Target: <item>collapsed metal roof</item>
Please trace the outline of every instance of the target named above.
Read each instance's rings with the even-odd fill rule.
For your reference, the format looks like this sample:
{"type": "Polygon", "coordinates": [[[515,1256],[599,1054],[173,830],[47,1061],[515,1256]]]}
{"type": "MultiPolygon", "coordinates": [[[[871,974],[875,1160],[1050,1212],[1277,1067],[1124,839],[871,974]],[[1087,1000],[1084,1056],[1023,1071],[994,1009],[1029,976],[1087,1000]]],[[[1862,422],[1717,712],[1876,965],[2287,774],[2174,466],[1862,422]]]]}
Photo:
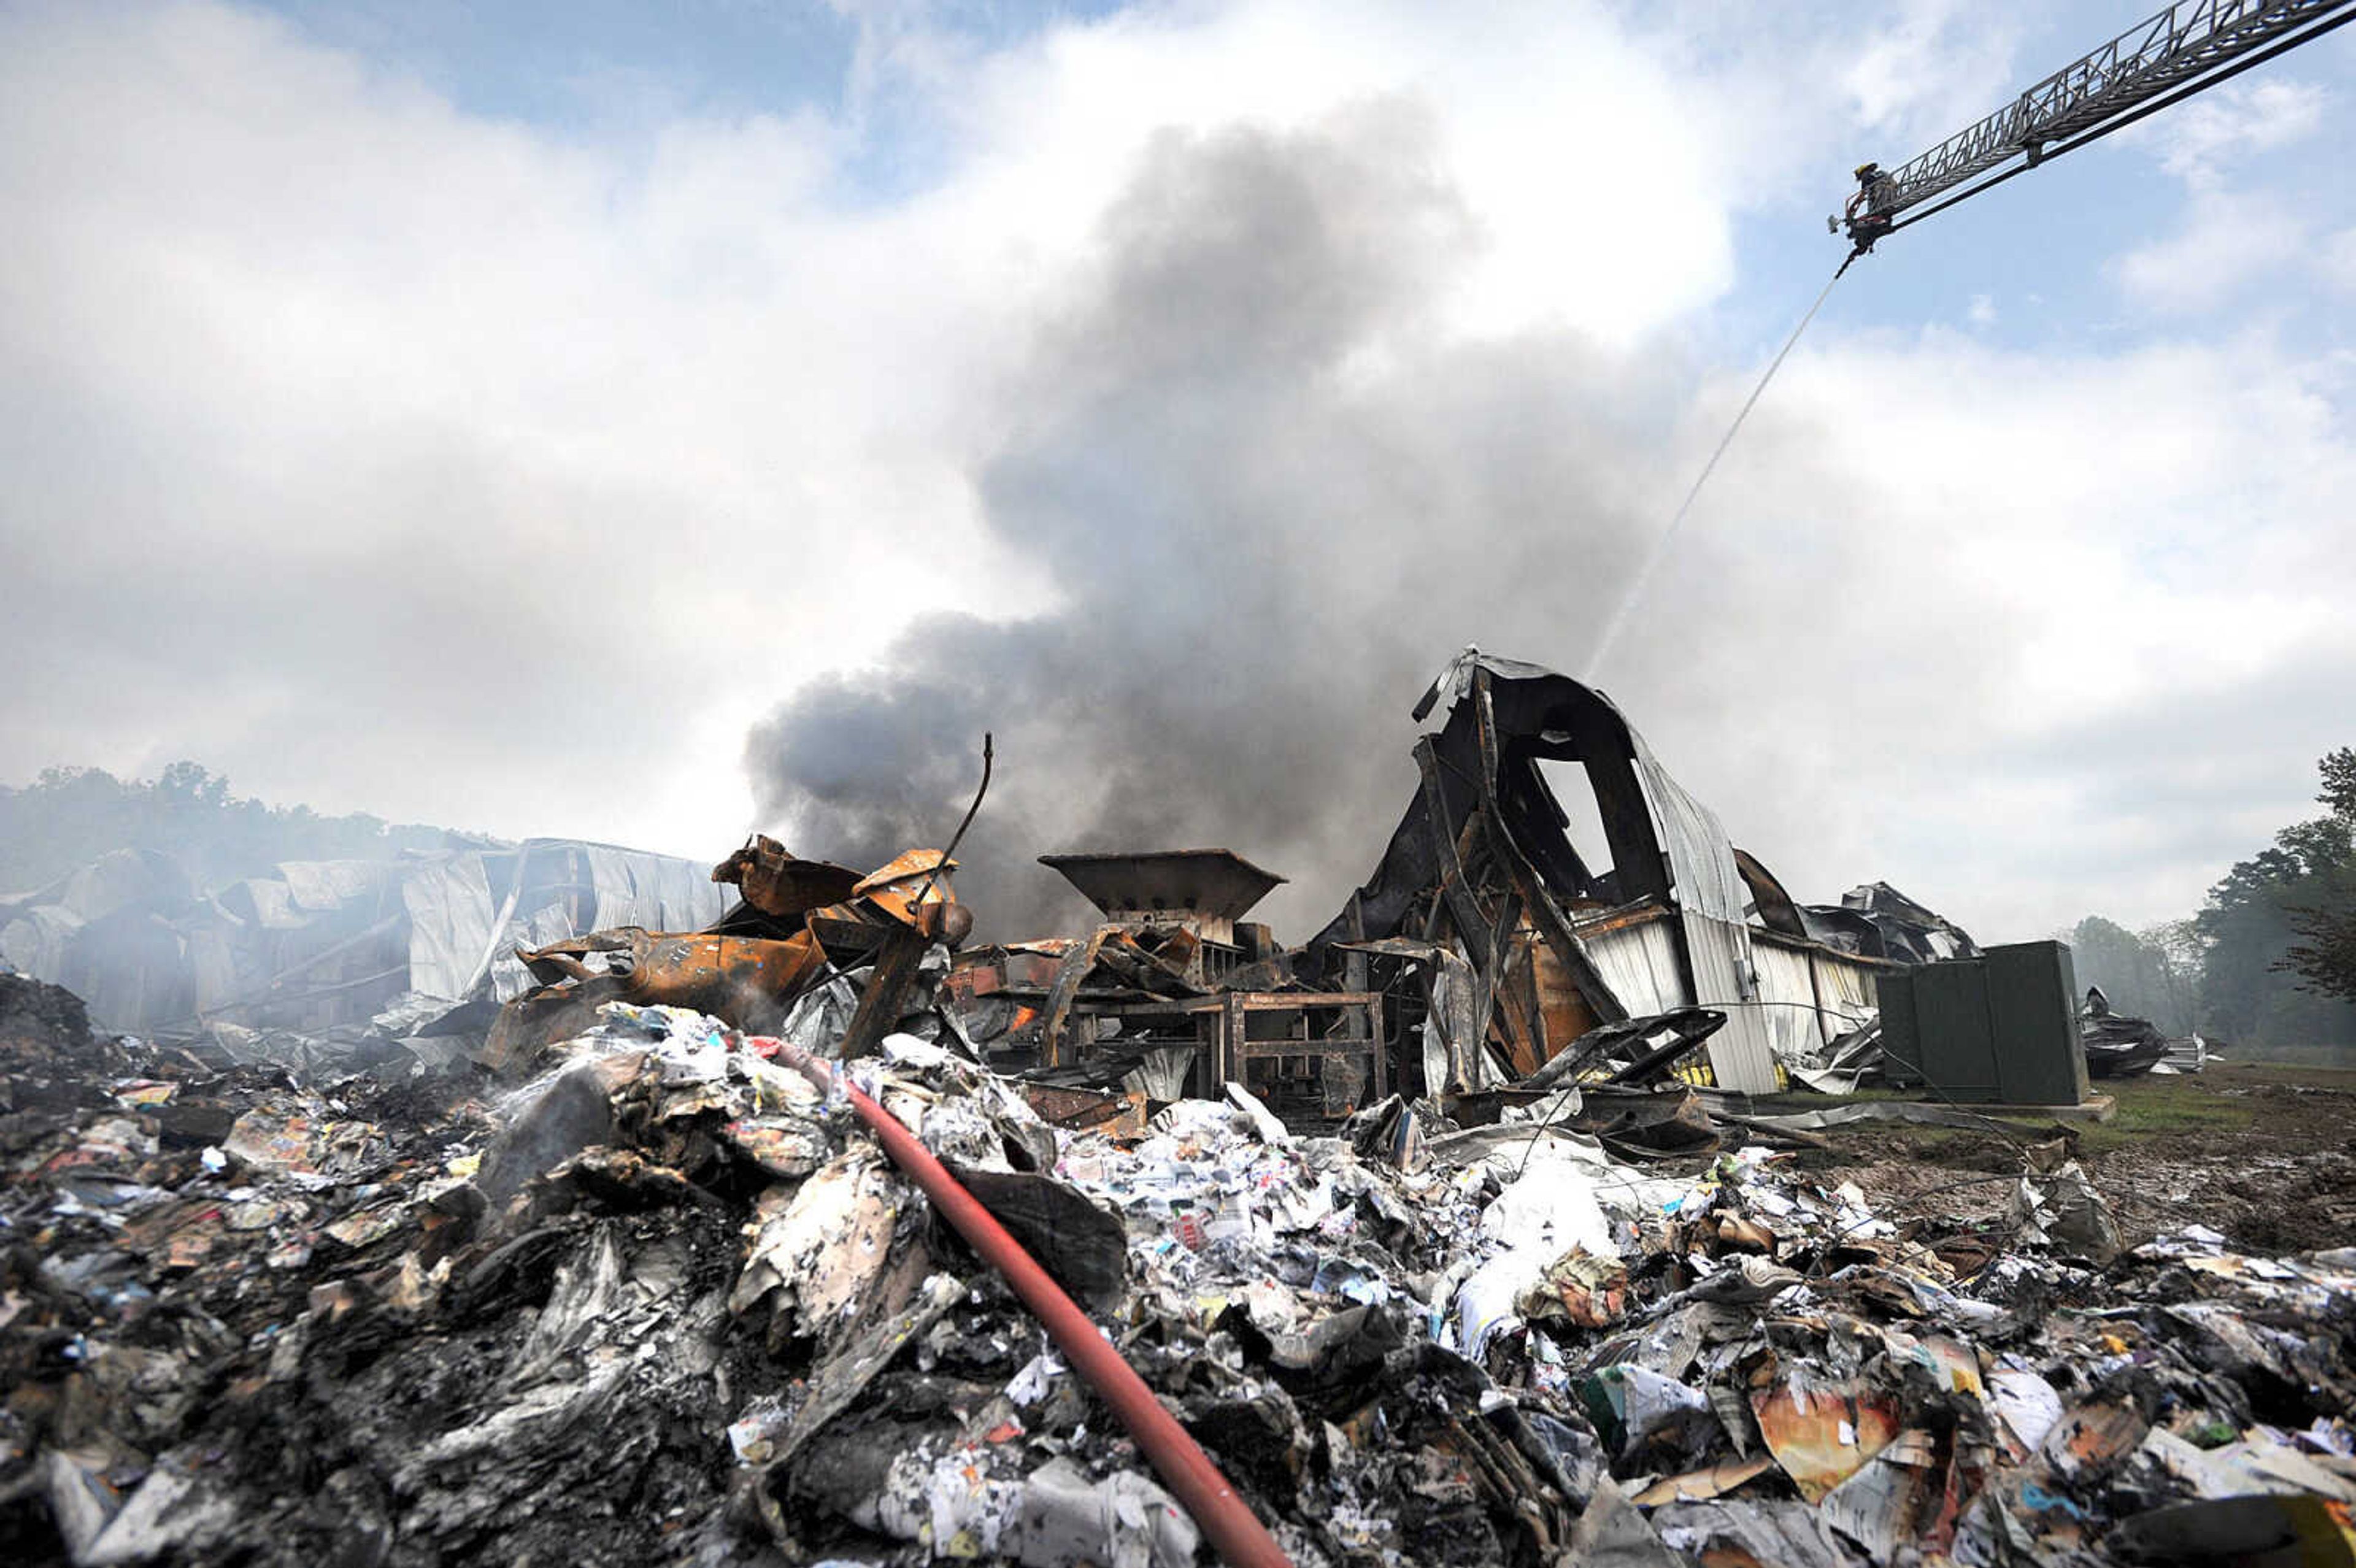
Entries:
{"type": "MultiPolygon", "coordinates": [[[[1467,649],[1443,670],[1413,710],[1416,720],[1444,716],[1415,746],[1422,783],[1371,878],[1309,945],[1309,969],[1323,973],[1335,944],[1393,937],[1445,938],[1461,946],[1481,980],[1475,1013],[1485,1023],[1518,962],[1507,946],[1515,930],[1530,927],[1570,993],[1547,996],[1546,976],[1533,970],[1531,1019],[1500,1015],[1509,1033],[1539,1035],[1515,1067],[1527,1072],[1566,1029],[1692,1005],[1725,1011],[1729,1019],[1707,1049],[1719,1087],[1761,1093],[1777,1089],[1775,1037],[1801,1023],[1822,1041],[1849,1026],[1854,977],[1830,981],[1818,967],[1852,965],[1858,955],[1811,944],[1795,968],[1778,961],[1778,983],[1790,973],[1792,997],[1762,995],[1762,965],[1753,945],[1752,890],[1719,816],[1680,785],[1622,713],[1603,692],[1547,668],[1467,649]],[[1578,763],[1593,792],[1610,869],[1590,868],[1566,831],[1569,819],[1540,764],[1578,763]],[[1769,1015],[1785,1007],[1803,1016],[1774,1024],[1769,1015]]],[[[1478,1072],[1475,1053],[1459,1048],[1460,1071],[1478,1072]]]]}

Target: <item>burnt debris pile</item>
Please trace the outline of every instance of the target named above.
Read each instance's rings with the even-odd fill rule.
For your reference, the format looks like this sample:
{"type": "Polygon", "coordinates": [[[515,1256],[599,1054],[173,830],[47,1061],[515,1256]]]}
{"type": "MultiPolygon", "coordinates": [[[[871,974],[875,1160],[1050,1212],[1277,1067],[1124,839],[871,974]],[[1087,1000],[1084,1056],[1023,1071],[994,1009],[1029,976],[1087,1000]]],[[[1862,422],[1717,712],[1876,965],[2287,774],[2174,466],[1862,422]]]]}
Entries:
{"type": "Polygon", "coordinates": [[[937,882],[859,896],[831,919],[874,925],[873,957],[807,974],[762,1035],[691,1009],[613,997],[496,1079],[479,1071],[326,1078],[89,1033],[68,996],[8,981],[5,1275],[0,1275],[0,1538],[11,1561],[424,1563],[457,1560],[1183,1564],[1211,1559],[1210,1531],[1101,1392],[853,1109],[860,1093],[908,1130],[1087,1314],[1292,1562],[1305,1563],[2192,1562],[2341,1531],[2356,1495],[2356,1254],[2245,1258],[2197,1229],[2126,1250],[2063,1142],[2025,1147],[2012,1212],[1970,1227],[1895,1224],[1760,1141],[1805,1135],[1683,1112],[1704,1136],[1573,1132],[1575,1085],[1468,1126],[1399,1095],[1296,1132],[1244,1086],[1161,1104],[1020,1081],[994,1071],[949,1002],[937,882]]]}
{"type": "Polygon", "coordinates": [[[230,897],[93,874],[9,905],[8,942],[61,965],[133,946],[141,961],[92,1002],[27,975],[0,978],[0,1556],[12,1563],[421,1565],[459,1561],[1085,1564],[1855,1564],[2350,1561],[2356,1457],[2356,1251],[2247,1256],[2200,1226],[2126,1229],[2062,1129],[2031,1136],[1963,1106],[2077,1105],[2091,1053],[2197,1069],[2146,1025],[2077,1008],[2064,948],[1987,947],[1883,883],[1802,906],[1674,780],[1601,694],[1548,672],[1467,652],[1426,697],[1420,786],[1367,882],[1300,948],[1247,917],[1279,879],[1226,849],[1049,856],[1103,915],[1090,933],[976,943],[949,844],[862,871],[755,837],[712,871],[585,844],[456,849],[390,870],[290,866],[230,897]],[[1830,1130],[1893,1119],[1970,1129],[1997,1157],[1951,1206],[1922,1189],[1887,1213],[1824,1157],[1830,1130]],[[1591,784],[1600,827],[1576,845],[1552,768],[1591,784]],[[1845,1090],[1879,1074],[1920,1098],[1783,1101],[1793,1084],[1845,1090]]]}

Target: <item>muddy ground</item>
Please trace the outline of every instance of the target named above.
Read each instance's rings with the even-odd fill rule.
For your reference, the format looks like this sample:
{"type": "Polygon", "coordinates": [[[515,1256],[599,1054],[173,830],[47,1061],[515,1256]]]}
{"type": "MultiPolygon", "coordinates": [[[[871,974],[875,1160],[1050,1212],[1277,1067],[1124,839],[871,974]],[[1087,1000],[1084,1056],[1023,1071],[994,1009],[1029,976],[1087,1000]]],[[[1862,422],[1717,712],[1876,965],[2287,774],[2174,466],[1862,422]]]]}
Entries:
{"type": "MultiPolygon", "coordinates": [[[[2155,1077],[2096,1083],[2118,1104],[2109,1123],[2071,1124],[2082,1161],[2110,1202],[2128,1245],[2195,1221],[2223,1233],[2237,1249],[2276,1255],[2356,1244],[2356,1072],[2229,1064],[2195,1076],[2155,1077]]],[[[2022,1161],[2011,1140],[1990,1134],[1876,1124],[1827,1134],[1833,1149],[1799,1156],[1802,1165],[1854,1179],[1891,1218],[1918,1217],[1933,1227],[1962,1228],[2002,1221],[2022,1161]]],[[[2019,1123],[2017,1135],[2024,1143],[2053,1136],[2059,1125],[2019,1123]]]]}

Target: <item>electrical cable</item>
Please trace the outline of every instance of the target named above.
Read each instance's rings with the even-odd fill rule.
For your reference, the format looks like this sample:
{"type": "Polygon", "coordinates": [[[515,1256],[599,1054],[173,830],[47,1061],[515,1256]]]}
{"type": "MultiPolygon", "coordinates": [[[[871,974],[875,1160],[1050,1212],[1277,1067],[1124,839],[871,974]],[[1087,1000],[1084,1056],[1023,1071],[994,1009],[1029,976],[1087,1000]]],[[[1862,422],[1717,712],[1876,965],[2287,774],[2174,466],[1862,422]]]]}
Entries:
{"type": "Polygon", "coordinates": [[[910,901],[910,910],[921,910],[975,818],[991,783],[994,761],[993,735],[986,731],[983,747],[981,778],[975,795],[960,822],[915,899],[910,901]]]}

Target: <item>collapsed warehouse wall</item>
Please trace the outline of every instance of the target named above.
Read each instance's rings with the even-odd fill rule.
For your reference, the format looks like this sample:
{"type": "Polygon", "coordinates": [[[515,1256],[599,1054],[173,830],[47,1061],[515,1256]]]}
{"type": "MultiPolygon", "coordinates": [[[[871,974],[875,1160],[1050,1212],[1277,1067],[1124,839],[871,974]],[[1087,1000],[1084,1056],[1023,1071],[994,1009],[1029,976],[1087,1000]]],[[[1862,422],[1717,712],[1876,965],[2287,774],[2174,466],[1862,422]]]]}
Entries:
{"type": "Polygon", "coordinates": [[[1880,882],[1853,890],[1838,905],[1799,905],[1756,859],[1732,847],[1717,813],[1684,790],[1608,698],[1550,670],[1467,651],[1429,689],[1415,717],[1445,716],[1413,749],[1421,782],[1367,882],[1304,947],[1290,949],[1239,917],[1280,879],[1224,848],[1112,849],[1042,856],[1097,901],[1104,921],[1091,935],[999,943],[958,957],[949,980],[965,1028],[1000,1068],[1158,1099],[1212,1093],[1230,1075],[1291,1111],[1344,1116],[1391,1083],[1444,1104],[1508,1088],[1548,1068],[1556,1077],[1685,1070],[1653,1052],[1676,1039],[1699,1050],[1717,1086],[1758,1093],[1848,1061],[1850,1045],[1876,1019],[1875,977],[1909,964],[1977,952],[1966,933],[1880,882]],[[1559,785],[1575,778],[1589,832],[1574,840],[1559,785]]]}
{"type": "Polygon", "coordinates": [[[318,1034],[365,1028],[386,1011],[439,1012],[475,997],[494,1004],[527,991],[533,982],[514,953],[602,927],[693,930],[719,917],[726,901],[701,863],[574,839],[537,838],[384,860],[290,861],[209,892],[197,887],[174,858],[155,850],[119,850],[40,891],[0,902],[0,958],[34,977],[67,986],[88,999],[93,1017],[109,1029],[145,1035],[184,1033],[212,1026],[318,1034]]]}
{"type": "Polygon", "coordinates": [[[1708,1063],[1719,1087],[1760,1093],[1777,1089],[1776,1060],[1836,1040],[1871,1014],[1871,970],[1897,957],[1882,929],[1907,924],[1898,914],[1796,906],[1755,860],[1735,849],[1716,813],[1679,786],[1631,723],[1601,692],[1544,667],[1467,650],[1445,669],[1413,711],[1419,721],[1444,709],[1445,721],[1414,748],[1422,781],[1372,876],[1307,946],[1301,970],[1312,977],[1338,976],[1353,944],[1416,938],[1461,956],[1476,978],[1471,1015],[1482,1041],[1451,1045],[1460,1075],[1479,1074],[1493,1018],[1505,1049],[1499,1076],[1530,1072],[1595,1026],[1695,1005],[1725,1012],[1728,1022],[1708,1043],[1708,1063]],[[1591,787],[1610,869],[1591,868],[1568,834],[1569,816],[1547,779],[1546,763],[1576,763],[1591,787]]]}

